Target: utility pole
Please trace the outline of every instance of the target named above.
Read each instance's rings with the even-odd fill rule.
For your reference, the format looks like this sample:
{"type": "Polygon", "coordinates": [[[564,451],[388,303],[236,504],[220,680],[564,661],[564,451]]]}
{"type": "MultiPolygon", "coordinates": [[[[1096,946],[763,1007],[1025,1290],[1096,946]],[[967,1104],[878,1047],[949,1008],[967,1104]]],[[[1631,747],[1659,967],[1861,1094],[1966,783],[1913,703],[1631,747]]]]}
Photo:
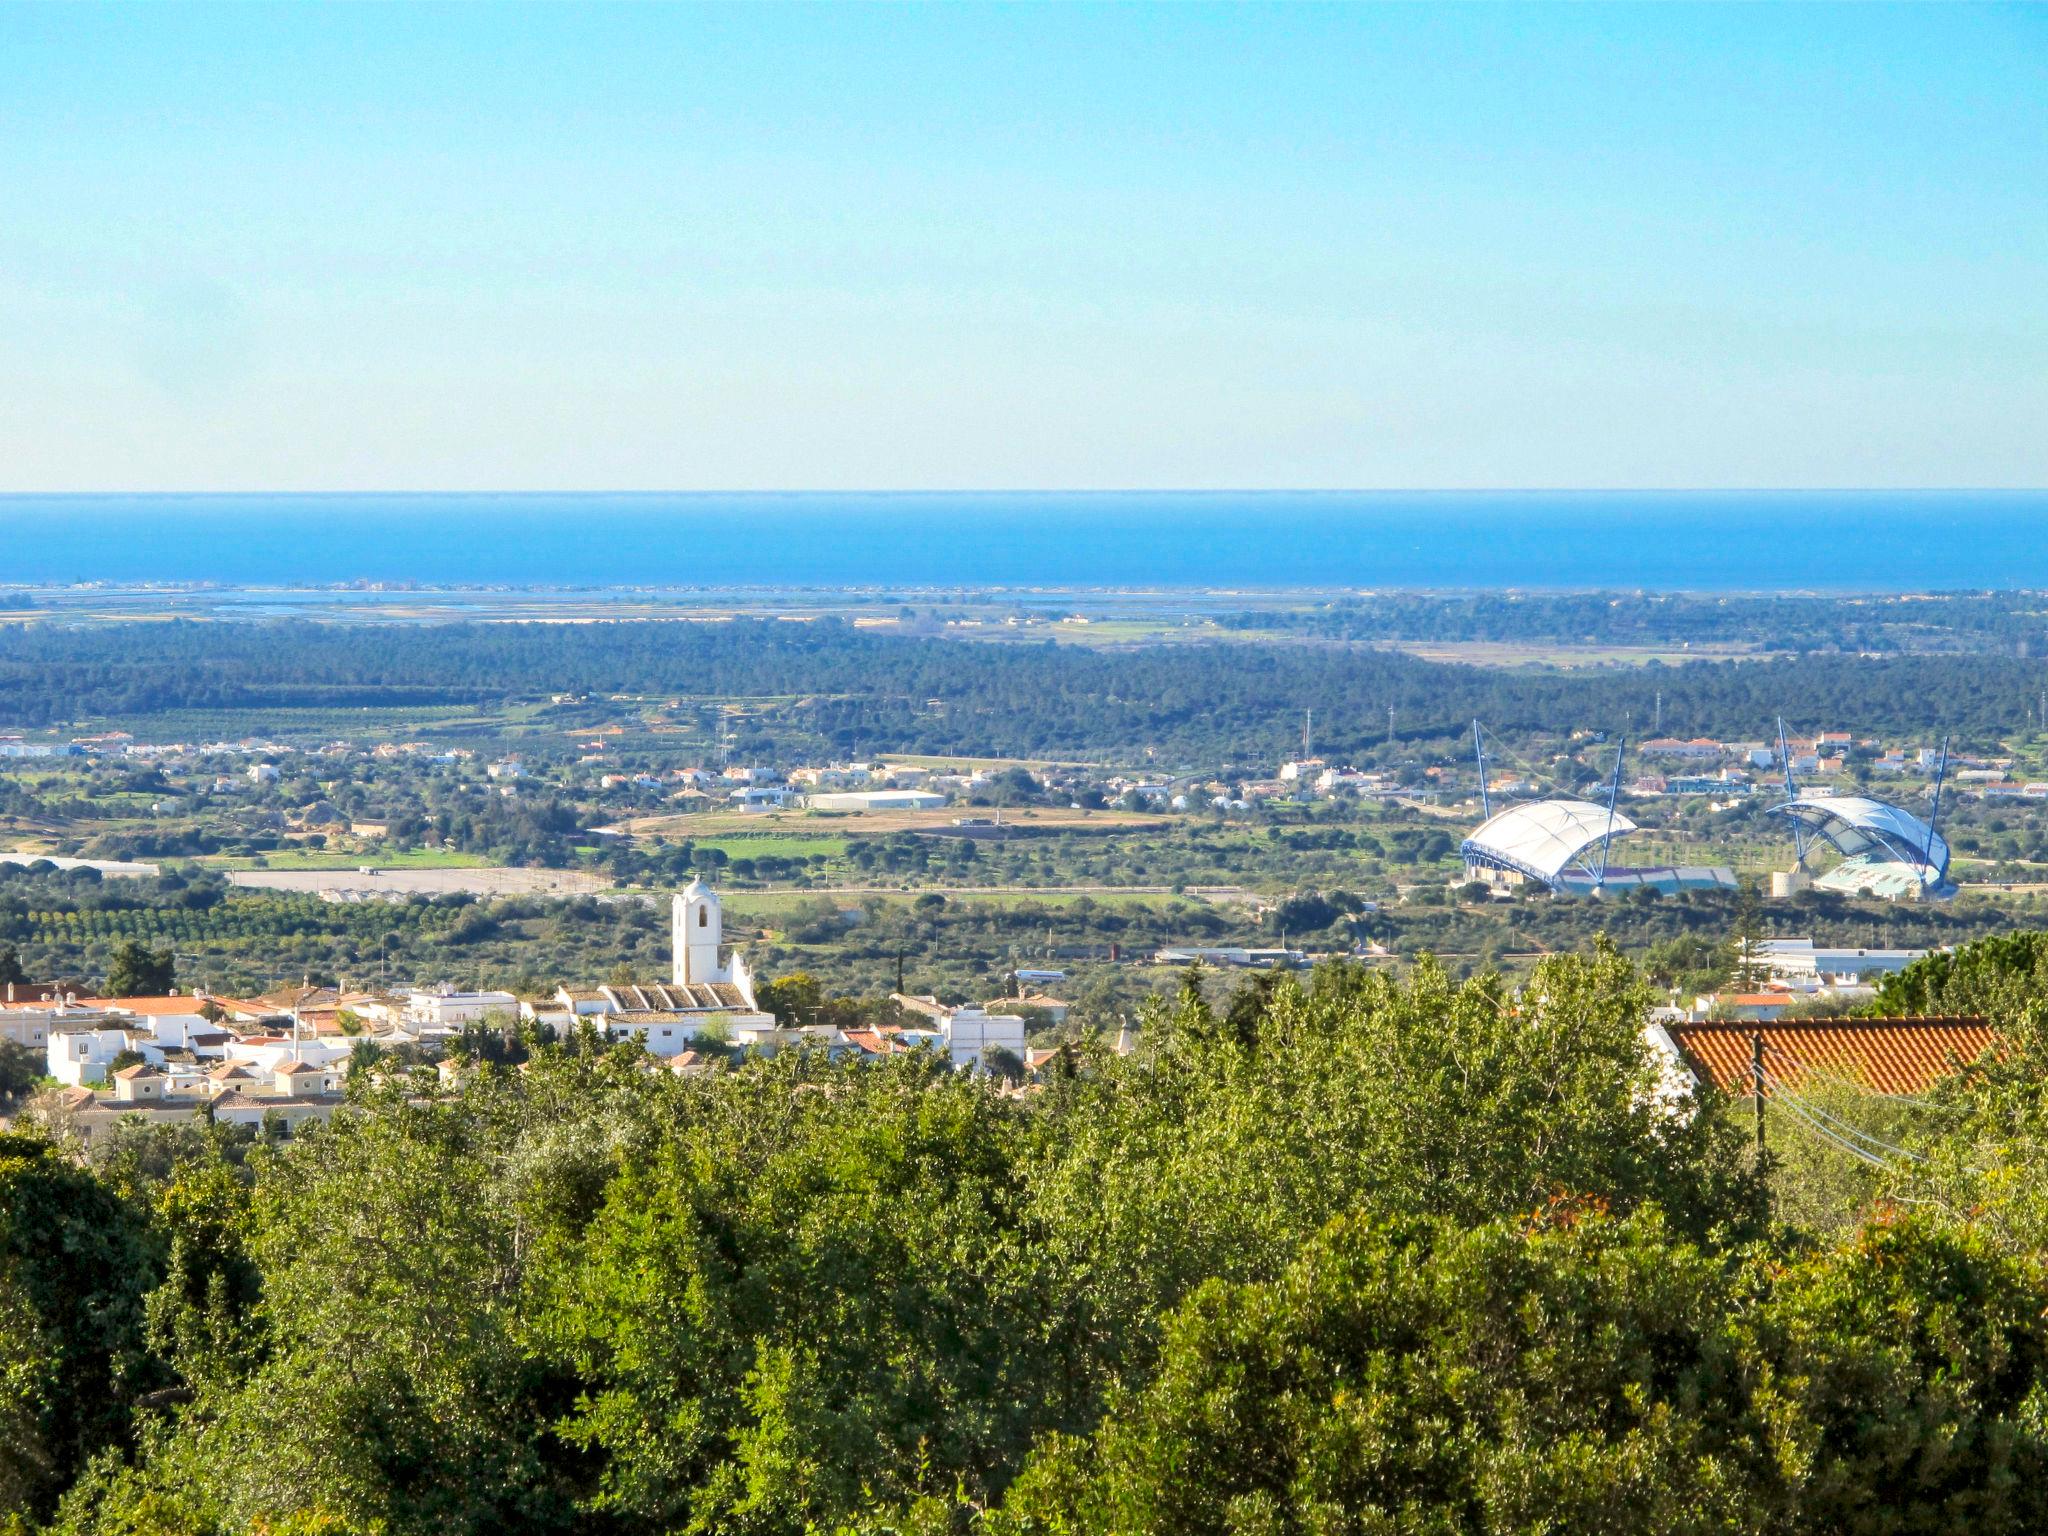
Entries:
{"type": "Polygon", "coordinates": [[[1312,756],[1312,708],[1304,711],[1304,721],[1302,743],[1302,761],[1307,762],[1312,756]]]}
{"type": "Polygon", "coordinates": [[[1655,692],[1653,720],[1653,733],[1661,734],[1661,689],[1655,692]]]}
{"type": "Polygon", "coordinates": [[[1393,747],[1395,736],[1395,707],[1390,703],[1387,710],[1387,743],[1389,747],[1393,747]]]}
{"type": "Polygon", "coordinates": [[[1760,1169],[1766,1155],[1766,1131],[1764,1101],[1764,1042],[1760,1032],[1753,1032],[1751,1043],[1751,1074],[1754,1099],[1754,1139],[1760,1169]]]}

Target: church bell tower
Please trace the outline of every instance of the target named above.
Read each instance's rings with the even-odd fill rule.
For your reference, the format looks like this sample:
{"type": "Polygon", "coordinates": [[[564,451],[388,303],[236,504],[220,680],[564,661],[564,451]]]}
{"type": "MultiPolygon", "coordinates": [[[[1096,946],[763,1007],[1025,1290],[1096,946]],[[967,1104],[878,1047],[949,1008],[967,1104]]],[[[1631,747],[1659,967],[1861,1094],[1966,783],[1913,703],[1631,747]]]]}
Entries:
{"type": "Polygon", "coordinates": [[[678,985],[706,984],[727,979],[719,960],[722,937],[722,919],[719,901],[713,890],[698,877],[672,899],[672,921],[673,981],[678,985]]]}

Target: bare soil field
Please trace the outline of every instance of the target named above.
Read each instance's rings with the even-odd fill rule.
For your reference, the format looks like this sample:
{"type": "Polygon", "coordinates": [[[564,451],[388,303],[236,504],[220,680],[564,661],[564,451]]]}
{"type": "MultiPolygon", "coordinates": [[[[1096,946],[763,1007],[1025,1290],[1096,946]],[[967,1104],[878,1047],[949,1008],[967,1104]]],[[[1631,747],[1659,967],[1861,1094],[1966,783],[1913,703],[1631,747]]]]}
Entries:
{"type": "Polygon", "coordinates": [[[1767,660],[1777,654],[1748,646],[1711,644],[1646,646],[1618,644],[1586,644],[1403,640],[1378,643],[1374,648],[1397,651],[1431,662],[1490,667],[1544,666],[1564,669],[1642,666],[1654,661],[1668,666],[1700,661],[1767,660]]]}
{"type": "Polygon", "coordinates": [[[579,871],[538,868],[442,868],[382,869],[367,875],[355,870],[236,870],[226,876],[233,885],[252,888],[309,892],[346,892],[370,895],[444,895],[467,893],[478,896],[587,894],[612,889],[613,881],[606,876],[579,871]]]}

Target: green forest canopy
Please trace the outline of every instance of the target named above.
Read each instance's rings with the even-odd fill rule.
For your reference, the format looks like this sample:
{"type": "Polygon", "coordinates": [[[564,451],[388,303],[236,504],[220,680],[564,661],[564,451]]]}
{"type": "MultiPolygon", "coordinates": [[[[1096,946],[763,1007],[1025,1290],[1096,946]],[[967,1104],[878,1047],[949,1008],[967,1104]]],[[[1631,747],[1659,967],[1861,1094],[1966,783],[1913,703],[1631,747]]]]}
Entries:
{"type": "Polygon", "coordinates": [[[1952,730],[1988,744],[2026,725],[2048,680],[2048,663],[2010,657],[1865,657],[1834,655],[1620,670],[1479,669],[1348,647],[1217,642],[1110,652],[1047,644],[990,644],[870,634],[836,619],[804,623],[740,620],[566,625],[327,626],[303,622],[152,625],[145,646],[126,628],[0,626],[0,725],[22,727],[186,709],[263,711],[273,728],[289,728],[288,712],[454,703],[479,705],[572,692],[803,699],[817,741],[872,750],[1076,757],[1150,747],[1210,763],[1270,760],[1313,708],[1323,749],[1339,757],[1360,755],[1385,738],[1389,706],[1401,739],[1450,738],[1478,716],[1503,733],[1549,734],[1575,726],[1615,732],[1660,716],[1668,730],[1761,740],[1778,714],[1874,732],[1952,730]]]}
{"type": "MultiPolygon", "coordinates": [[[[1546,960],[1520,996],[1420,964],[1405,982],[1343,965],[1247,991],[1226,1009],[1155,1008],[1132,1058],[1080,1046],[1022,1098],[915,1058],[844,1067],[794,1053],[687,1076],[644,1072],[629,1050],[537,1045],[525,1070],[479,1067],[458,1091],[359,1076],[355,1110],[291,1143],[248,1145],[204,1128],[129,1135],[87,1169],[30,1134],[0,1144],[0,1500],[50,1531],[1183,1532],[1563,1531],[2026,1532],[2048,1523],[2048,1218],[2043,1039],[2033,1005],[2002,1015],[2012,1049],[1949,1090],[1905,1137],[1920,1161],[1868,1174],[1826,1222],[1780,1220],[1787,1175],[1813,1185],[1810,1161],[1758,1168],[1741,1125],[1714,1106],[1674,1116],[1658,1104],[1639,1026],[1649,995],[1625,961],[1603,950],[1546,960]]],[[[1993,963],[1971,1001],[1997,1002],[1993,963]]]]}

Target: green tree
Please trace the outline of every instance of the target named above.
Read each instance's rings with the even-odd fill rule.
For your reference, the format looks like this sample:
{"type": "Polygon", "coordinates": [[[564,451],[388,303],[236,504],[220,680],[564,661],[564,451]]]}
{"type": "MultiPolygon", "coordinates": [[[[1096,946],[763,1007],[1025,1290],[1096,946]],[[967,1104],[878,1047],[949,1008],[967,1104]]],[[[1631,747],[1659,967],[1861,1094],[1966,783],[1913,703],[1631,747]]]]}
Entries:
{"type": "Polygon", "coordinates": [[[1769,971],[1761,953],[1765,932],[1761,906],[1754,888],[1745,885],[1739,894],[1730,935],[1730,946],[1732,954],[1731,979],[1738,990],[1753,991],[1768,979],[1769,971]]]}
{"type": "Polygon", "coordinates": [[[136,940],[127,938],[113,950],[106,981],[107,995],[115,997],[151,997],[170,995],[175,989],[174,955],[170,949],[152,949],[136,940]]]}
{"type": "Polygon", "coordinates": [[[156,1282],[162,1260],[143,1219],[106,1184],[41,1138],[0,1132],[0,1300],[33,1344],[0,1357],[0,1391],[10,1394],[0,1411],[16,1446],[3,1476],[26,1488],[26,1507],[44,1511],[92,1455],[128,1444],[133,1406],[138,1395],[162,1384],[162,1375],[147,1353],[143,1298],[156,1282]]]}
{"type": "Polygon", "coordinates": [[[0,1114],[10,1113],[26,1099],[36,1083],[45,1073],[47,1063],[45,1055],[26,1045],[9,1040],[0,1040],[0,1114]]]}
{"type": "Polygon", "coordinates": [[[914,1056],[851,1070],[792,1053],[669,1090],[694,1106],[651,1151],[620,1170],[556,1292],[564,1298],[559,1360],[584,1388],[561,1432],[604,1467],[595,1509],[650,1529],[798,1531],[853,1516],[874,1495],[894,1502],[963,1485],[982,1499],[1003,1486],[1045,1411],[1049,1363],[1032,1342],[1054,1318],[1032,1283],[1014,1167],[1020,1110],[981,1085],[914,1056]]]}
{"type": "Polygon", "coordinates": [[[775,978],[759,988],[757,995],[760,1005],[773,1016],[781,1027],[793,1027],[811,1022],[824,998],[824,988],[816,977],[806,971],[796,971],[775,978]]]}
{"type": "Polygon", "coordinates": [[[1972,941],[1950,952],[1935,951],[1881,980],[1871,1012],[1887,1015],[1977,1014],[2003,1022],[2017,1021],[2031,1008],[2048,1000],[2048,932],[2022,931],[1972,941]]]}

